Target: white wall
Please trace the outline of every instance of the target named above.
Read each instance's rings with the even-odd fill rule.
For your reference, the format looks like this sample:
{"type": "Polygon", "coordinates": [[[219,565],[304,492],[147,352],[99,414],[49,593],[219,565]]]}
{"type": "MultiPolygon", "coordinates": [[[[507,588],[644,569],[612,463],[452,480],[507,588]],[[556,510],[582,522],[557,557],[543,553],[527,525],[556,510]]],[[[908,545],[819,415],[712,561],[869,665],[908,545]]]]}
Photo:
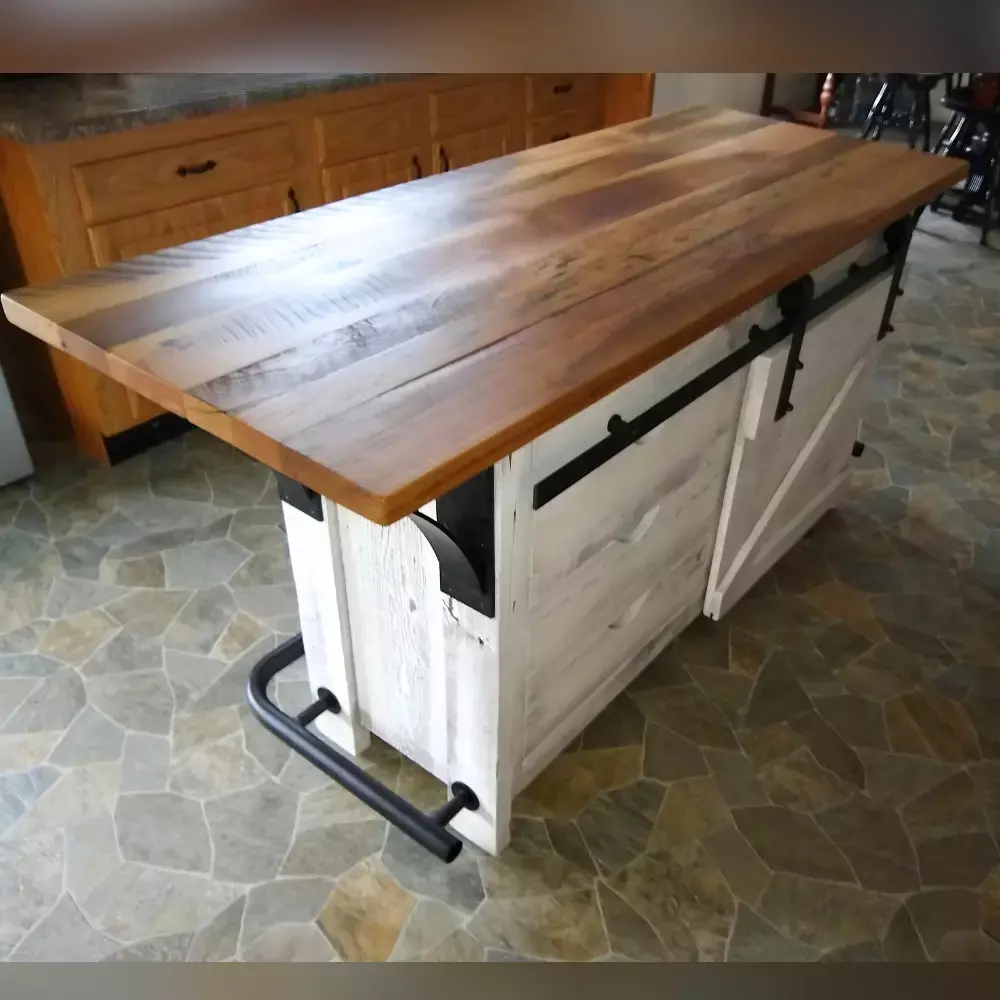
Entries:
{"type": "MultiPolygon", "coordinates": [[[[662,114],[693,105],[707,105],[732,108],[752,113],[759,111],[765,78],[765,73],[735,74],[731,73],[674,74],[669,73],[655,74],[654,85],[653,114],[662,114]]],[[[787,74],[776,74],[774,104],[795,108],[807,108],[813,103],[815,95],[815,74],[787,74]]]]}
{"type": "Polygon", "coordinates": [[[749,112],[759,111],[765,73],[741,74],[713,73],[685,74],[657,73],[654,81],[653,114],[662,114],[694,105],[708,105],[732,108],[749,112]]]}

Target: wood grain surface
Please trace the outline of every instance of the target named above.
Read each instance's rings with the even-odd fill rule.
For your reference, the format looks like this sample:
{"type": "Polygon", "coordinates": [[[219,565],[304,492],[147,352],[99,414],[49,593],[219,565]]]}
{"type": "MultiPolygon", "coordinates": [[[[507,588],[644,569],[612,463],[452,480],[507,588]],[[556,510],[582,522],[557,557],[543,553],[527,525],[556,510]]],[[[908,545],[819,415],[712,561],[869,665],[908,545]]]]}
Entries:
{"type": "Polygon", "coordinates": [[[471,476],[835,255],[841,253],[961,179],[966,165],[884,143],[869,143],[732,111],[694,108],[569,139],[4,295],[3,307],[11,322],[378,524],[390,524],[471,476]]]}

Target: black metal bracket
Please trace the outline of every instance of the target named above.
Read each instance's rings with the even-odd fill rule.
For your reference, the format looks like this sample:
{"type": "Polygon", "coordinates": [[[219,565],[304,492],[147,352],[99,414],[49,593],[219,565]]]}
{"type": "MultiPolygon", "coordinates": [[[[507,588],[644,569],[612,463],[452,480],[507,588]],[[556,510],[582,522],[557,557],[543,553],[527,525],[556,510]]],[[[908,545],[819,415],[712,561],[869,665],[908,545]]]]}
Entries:
{"type": "Polygon", "coordinates": [[[460,782],[452,783],[451,790],[452,798],[436,811],[426,814],[311,732],[307,726],[326,711],[338,715],[342,708],[336,696],[324,688],[318,690],[319,698],[295,717],[288,715],[270,700],[266,689],[276,675],[304,655],[303,639],[301,633],[287,640],[266,655],[252,668],[247,686],[247,699],[253,713],[269,731],[325,774],[446,864],[455,861],[462,849],[462,841],[447,829],[447,824],[463,809],[477,811],[480,802],[472,789],[460,782]]]}
{"type": "Polygon", "coordinates": [[[431,546],[440,564],[440,586],[442,593],[489,617],[495,616],[494,475],[492,465],[436,500],[436,520],[417,511],[409,516],[431,546]]]}
{"type": "MultiPolygon", "coordinates": [[[[439,560],[441,592],[489,617],[495,616],[495,582],[493,469],[490,467],[436,500],[437,520],[415,511],[409,517],[427,540],[439,560]]],[[[322,496],[310,488],[280,473],[275,473],[280,499],[318,521],[324,520],[322,496]]]]}
{"type": "Polygon", "coordinates": [[[308,515],[318,521],[324,521],[322,498],[320,494],[308,487],[280,473],[275,472],[279,496],[282,501],[308,515]]]}
{"type": "Polygon", "coordinates": [[[815,292],[815,284],[812,276],[807,274],[781,291],[776,299],[783,318],[791,325],[790,343],[774,418],[776,422],[794,409],[790,398],[796,371],[801,370],[803,366],[800,356],[806,330],[810,317],[810,308],[815,292]]]}
{"type": "MultiPolygon", "coordinates": [[[[631,420],[615,415],[608,421],[608,435],[538,482],[533,490],[533,507],[537,510],[737,372],[799,329],[805,331],[807,324],[888,271],[894,270],[894,279],[886,306],[886,315],[898,294],[899,283],[912,229],[919,212],[894,224],[885,231],[887,252],[866,264],[851,265],[846,278],[817,296],[813,284],[804,285],[800,279],[778,295],[780,307],[782,294],[786,295],[786,308],[792,308],[790,317],[783,308],[783,318],[769,328],[750,327],[748,342],[631,420]],[[901,248],[898,235],[904,232],[907,240],[901,248]],[[800,312],[795,309],[796,298],[804,295],[807,301],[798,300],[800,312]],[[791,291],[798,284],[801,288],[791,291]]],[[[783,412],[774,416],[778,419],[791,408],[789,397],[799,356],[797,349],[793,355],[791,350],[779,401],[786,403],[783,412]]]]}
{"type": "Polygon", "coordinates": [[[494,617],[493,588],[487,586],[456,539],[438,522],[418,511],[408,516],[431,546],[439,562],[442,593],[490,617],[494,617]]]}

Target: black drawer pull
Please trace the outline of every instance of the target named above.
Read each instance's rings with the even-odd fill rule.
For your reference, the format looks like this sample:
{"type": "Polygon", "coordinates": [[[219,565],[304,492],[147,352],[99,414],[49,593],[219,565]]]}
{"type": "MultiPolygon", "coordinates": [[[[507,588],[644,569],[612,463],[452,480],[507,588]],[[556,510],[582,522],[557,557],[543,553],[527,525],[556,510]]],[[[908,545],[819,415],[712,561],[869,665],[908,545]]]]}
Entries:
{"type": "Polygon", "coordinates": [[[557,84],[552,87],[552,91],[554,95],[564,94],[572,91],[573,87],[573,82],[568,83],[557,84]]]}
{"type": "Polygon", "coordinates": [[[550,141],[554,142],[563,140],[567,139],[571,137],[571,133],[567,131],[567,132],[556,133],[552,137],[550,141]]]}
{"type": "Polygon", "coordinates": [[[301,212],[301,207],[293,187],[289,187],[287,194],[287,196],[293,208],[293,212],[297,213],[301,212]]]}
{"type": "Polygon", "coordinates": [[[418,155],[414,154],[411,161],[415,171],[415,179],[421,179],[423,175],[422,168],[418,155]]]}
{"type": "Polygon", "coordinates": [[[188,166],[184,165],[179,166],[176,171],[179,177],[184,177],[190,175],[194,175],[203,174],[211,171],[218,165],[216,161],[209,159],[199,163],[188,166]]]}
{"type": "Polygon", "coordinates": [[[442,172],[448,172],[450,169],[450,162],[443,144],[439,148],[439,153],[442,165],[442,172]]]}
{"type": "Polygon", "coordinates": [[[477,810],[480,802],[474,792],[466,785],[456,781],[451,787],[452,798],[432,813],[425,814],[307,729],[308,725],[326,711],[339,714],[341,707],[334,694],[325,689],[318,689],[319,699],[295,716],[288,715],[269,699],[266,688],[276,675],[304,655],[304,643],[301,633],[287,640],[266,655],[252,668],[247,686],[247,698],[251,709],[260,722],[272,733],[316,767],[445,863],[453,862],[462,850],[462,841],[445,827],[462,809],[477,810]]]}

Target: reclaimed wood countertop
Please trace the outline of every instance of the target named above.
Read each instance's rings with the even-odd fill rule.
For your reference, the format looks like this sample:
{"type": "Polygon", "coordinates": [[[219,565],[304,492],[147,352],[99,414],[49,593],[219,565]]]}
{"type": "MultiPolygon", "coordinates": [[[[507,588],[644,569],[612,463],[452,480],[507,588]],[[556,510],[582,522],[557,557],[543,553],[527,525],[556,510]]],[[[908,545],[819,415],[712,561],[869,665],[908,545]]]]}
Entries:
{"type": "Polygon", "coordinates": [[[732,111],[696,108],[595,132],[188,244],[1,297],[9,321],[375,523],[388,524],[422,506],[806,273],[926,202],[965,176],[965,163],[732,111]]]}

